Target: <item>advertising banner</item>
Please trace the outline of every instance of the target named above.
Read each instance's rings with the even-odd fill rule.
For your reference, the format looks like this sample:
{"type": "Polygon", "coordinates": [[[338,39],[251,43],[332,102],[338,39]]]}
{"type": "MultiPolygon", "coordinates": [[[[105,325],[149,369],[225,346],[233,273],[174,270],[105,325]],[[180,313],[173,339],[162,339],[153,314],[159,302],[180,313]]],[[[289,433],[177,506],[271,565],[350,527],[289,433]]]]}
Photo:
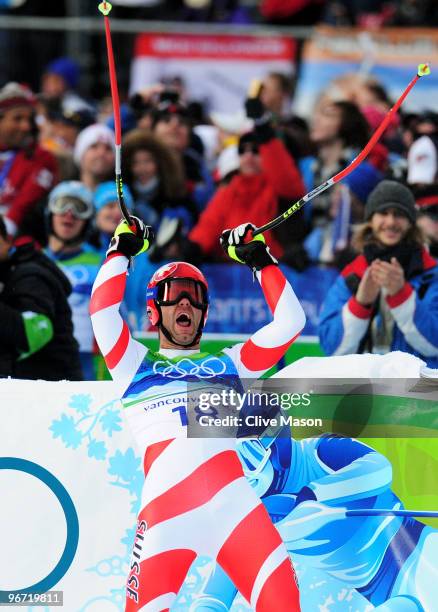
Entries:
{"type": "MultiPolygon", "coordinates": [[[[385,416],[381,391],[377,413],[371,401],[366,416],[373,425],[373,438],[312,437],[300,440],[272,435],[240,441],[237,445],[247,477],[265,504],[287,545],[299,578],[302,611],[368,612],[382,605],[418,605],[416,609],[433,610],[429,603],[438,597],[438,544],[437,519],[372,515],[372,511],[438,510],[437,382],[432,373],[425,379],[421,360],[403,353],[392,353],[386,356],[364,355],[329,358],[305,358],[284,369],[268,383],[287,390],[290,383],[342,377],[371,379],[385,377],[376,385],[391,401],[391,424],[385,416]],[[393,437],[385,436],[386,428],[391,427],[393,437]]],[[[34,592],[41,595],[38,608],[21,600],[23,610],[50,612],[60,608],[80,612],[122,612],[143,482],[142,460],[125,425],[115,387],[111,382],[57,383],[6,380],[0,381],[0,415],[3,429],[0,444],[0,603],[34,592]]],[[[175,612],[195,612],[205,596],[215,596],[234,612],[251,610],[223,573],[216,572],[212,580],[213,560],[203,557],[196,560],[171,609],[175,612]]],[[[362,386],[346,386],[335,418],[356,422],[357,397],[369,392],[362,386]]],[[[302,396],[302,415],[311,414],[313,385],[302,396]]],[[[297,397],[288,393],[287,411],[294,410],[297,397]]]]}
{"type": "Polygon", "coordinates": [[[192,99],[204,102],[209,111],[236,113],[241,111],[252,79],[263,78],[269,71],[278,71],[292,75],[294,71],[296,44],[293,39],[280,36],[261,37],[252,35],[239,36],[219,34],[215,35],[207,34],[203,35],[164,33],[145,33],[137,37],[131,71],[131,93],[136,92],[163,79],[171,79],[177,76],[182,78],[192,99]]]}
{"type": "MultiPolygon", "coordinates": [[[[209,281],[209,290],[211,298],[211,305],[206,330],[210,333],[252,333],[273,319],[258,282],[254,282],[246,267],[221,264],[202,266],[209,281]]],[[[306,314],[306,324],[302,336],[318,336],[318,320],[319,312],[328,290],[338,275],[338,271],[333,269],[325,269],[314,266],[309,268],[303,273],[299,273],[282,265],[282,269],[293,288],[306,314]]]]}
{"type": "MultiPolygon", "coordinates": [[[[303,51],[302,66],[294,110],[299,115],[309,117],[320,93],[330,90],[333,98],[342,99],[342,94],[332,82],[339,77],[353,73],[374,76],[382,83],[387,90],[391,99],[396,100],[415,75],[419,63],[430,62],[432,67],[438,63],[438,32],[434,29],[412,28],[385,28],[374,31],[362,31],[360,29],[323,26],[317,28],[314,36],[306,41],[303,51]]],[[[425,78],[412,90],[403,106],[404,110],[413,111],[429,109],[438,92],[438,74],[432,70],[431,74],[425,78]]]]}

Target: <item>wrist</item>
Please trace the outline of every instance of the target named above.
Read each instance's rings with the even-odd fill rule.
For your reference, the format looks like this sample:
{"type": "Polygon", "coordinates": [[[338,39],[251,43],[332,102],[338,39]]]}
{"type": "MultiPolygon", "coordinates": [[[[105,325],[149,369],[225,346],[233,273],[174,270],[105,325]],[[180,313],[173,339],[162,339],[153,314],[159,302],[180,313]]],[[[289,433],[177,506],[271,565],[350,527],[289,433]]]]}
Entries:
{"type": "Polygon", "coordinates": [[[363,319],[369,319],[372,314],[372,307],[368,307],[363,305],[359,302],[355,296],[352,296],[348,301],[348,307],[351,313],[358,318],[363,319]]]}
{"type": "Polygon", "coordinates": [[[396,308],[405,302],[413,293],[413,289],[409,282],[405,282],[401,288],[396,293],[392,294],[388,294],[386,297],[386,302],[390,308],[396,308]]]}
{"type": "Polygon", "coordinates": [[[275,265],[278,266],[278,262],[270,253],[269,248],[265,243],[258,240],[254,240],[246,244],[237,246],[235,248],[235,253],[239,261],[249,266],[254,272],[259,271],[271,265],[275,265]]]}

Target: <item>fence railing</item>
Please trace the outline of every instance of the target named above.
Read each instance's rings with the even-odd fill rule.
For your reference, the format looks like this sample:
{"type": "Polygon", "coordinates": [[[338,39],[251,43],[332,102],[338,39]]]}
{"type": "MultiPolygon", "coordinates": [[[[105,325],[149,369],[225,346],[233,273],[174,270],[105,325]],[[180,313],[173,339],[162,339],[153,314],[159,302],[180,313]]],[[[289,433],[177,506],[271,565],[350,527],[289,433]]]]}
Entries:
{"type": "MultiPolygon", "coordinates": [[[[284,35],[293,37],[299,40],[304,40],[312,36],[313,28],[309,27],[298,27],[273,26],[253,24],[246,25],[236,24],[191,23],[167,21],[154,21],[135,19],[111,19],[111,31],[129,34],[146,32],[157,33],[163,32],[176,33],[176,32],[203,35],[207,33],[225,34],[238,36],[244,34],[262,36],[284,35]]],[[[12,16],[2,15],[0,19],[0,30],[33,30],[79,32],[84,33],[98,33],[102,31],[103,21],[101,17],[64,17],[12,16]]]]}

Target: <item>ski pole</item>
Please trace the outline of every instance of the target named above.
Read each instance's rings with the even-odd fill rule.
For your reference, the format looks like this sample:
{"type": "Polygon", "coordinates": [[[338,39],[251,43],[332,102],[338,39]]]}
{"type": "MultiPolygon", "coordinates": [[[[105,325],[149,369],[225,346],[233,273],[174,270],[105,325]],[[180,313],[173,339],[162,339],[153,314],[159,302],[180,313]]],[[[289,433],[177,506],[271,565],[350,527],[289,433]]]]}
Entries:
{"type": "Polygon", "coordinates": [[[368,155],[383,133],[388,126],[391,119],[400,107],[406,97],[419,79],[423,76],[430,74],[430,68],[428,63],[418,65],[417,73],[382,121],[364,148],[352,161],[347,167],[305,195],[282,214],[266,224],[253,230],[252,235],[255,236],[276,227],[302,208],[304,204],[323,192],[334,184],[340,181],[351,173],[368,155]]]}
{"type": "Polygon", "coordinates": [[[361,517],[384,516],[413,517],[438,518],[438,511],[421,511],[401,509],[400,510],[386,509],[381,509],[374,508],[370,509],[354,509],[345,511],[345,516],[348,517],[363,516],[361,517]]]}
{"type": "Polygon", "coordinates": [[[131,225],[132,221],[128,210],[124,201],[123,190],[123,184],[121,170],[121,126],[120,107],[118,87],[113,50],[109,18],[108,16],[113,6],[105,0],[99,4],[98,8],[104,17],[106,40],[110,80],[114,119],[115,131],[115,170],[117,195],[120,208],[123,216],[128,224],[131,225]]]}

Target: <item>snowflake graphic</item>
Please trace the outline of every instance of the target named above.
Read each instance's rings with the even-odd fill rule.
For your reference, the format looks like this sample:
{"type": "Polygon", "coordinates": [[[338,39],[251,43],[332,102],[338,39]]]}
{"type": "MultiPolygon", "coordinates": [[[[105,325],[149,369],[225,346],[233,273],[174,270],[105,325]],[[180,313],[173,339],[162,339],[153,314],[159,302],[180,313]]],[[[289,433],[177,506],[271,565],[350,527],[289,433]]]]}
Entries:
{"type": "Polygon", "coordinates": [[[114,409],[114,400],[94,410],[92,408],[92,395],[78,394],[71,396],[68,407],[73,411],[73,415],[63,412],[59,419],[55,419],[49,428],[54,438],[60,438],[67,448],[77,449],[83,444],[87,444],[88,456],[99,461],[105,460],[108,451],[104,440],[98,439],[99,431],[111,438],[114,432],[123,430],[120,424],[122,420],[119,414],[119,410],[114,409]]]}
{"type": "MultiPolygon", "coordinates": [[[[123,552],[101,560],[86,570],[104,578],[109,576],[126,577],[129,571],[130,557],[135,535],[135,518],[139,512],[142,485],[144,478],[141,465],[141,458],[137,457],[133,449],[118,450],[109,457],[106,441],[122,430],[122,421],[116,400],[97,407],[93,406],[93,397],[88,394],[77,394],[70,397],[67,409],[61,413],[59,418],[53,420],[49,428],[53,438],[57,438],[69,449],[76,450],[82,447],[86,447],[88,457],[92,460],[105,461],[110,485],[126,490],[131,499],[132,527],[126,529],[120,540],[123,552]]],[[[105,594],[86,602],[80,610],[84,612],[96,605],[106,605],[122,611],[124,604],[124,589],[112,589],[110,594],[105,594]]]]}

